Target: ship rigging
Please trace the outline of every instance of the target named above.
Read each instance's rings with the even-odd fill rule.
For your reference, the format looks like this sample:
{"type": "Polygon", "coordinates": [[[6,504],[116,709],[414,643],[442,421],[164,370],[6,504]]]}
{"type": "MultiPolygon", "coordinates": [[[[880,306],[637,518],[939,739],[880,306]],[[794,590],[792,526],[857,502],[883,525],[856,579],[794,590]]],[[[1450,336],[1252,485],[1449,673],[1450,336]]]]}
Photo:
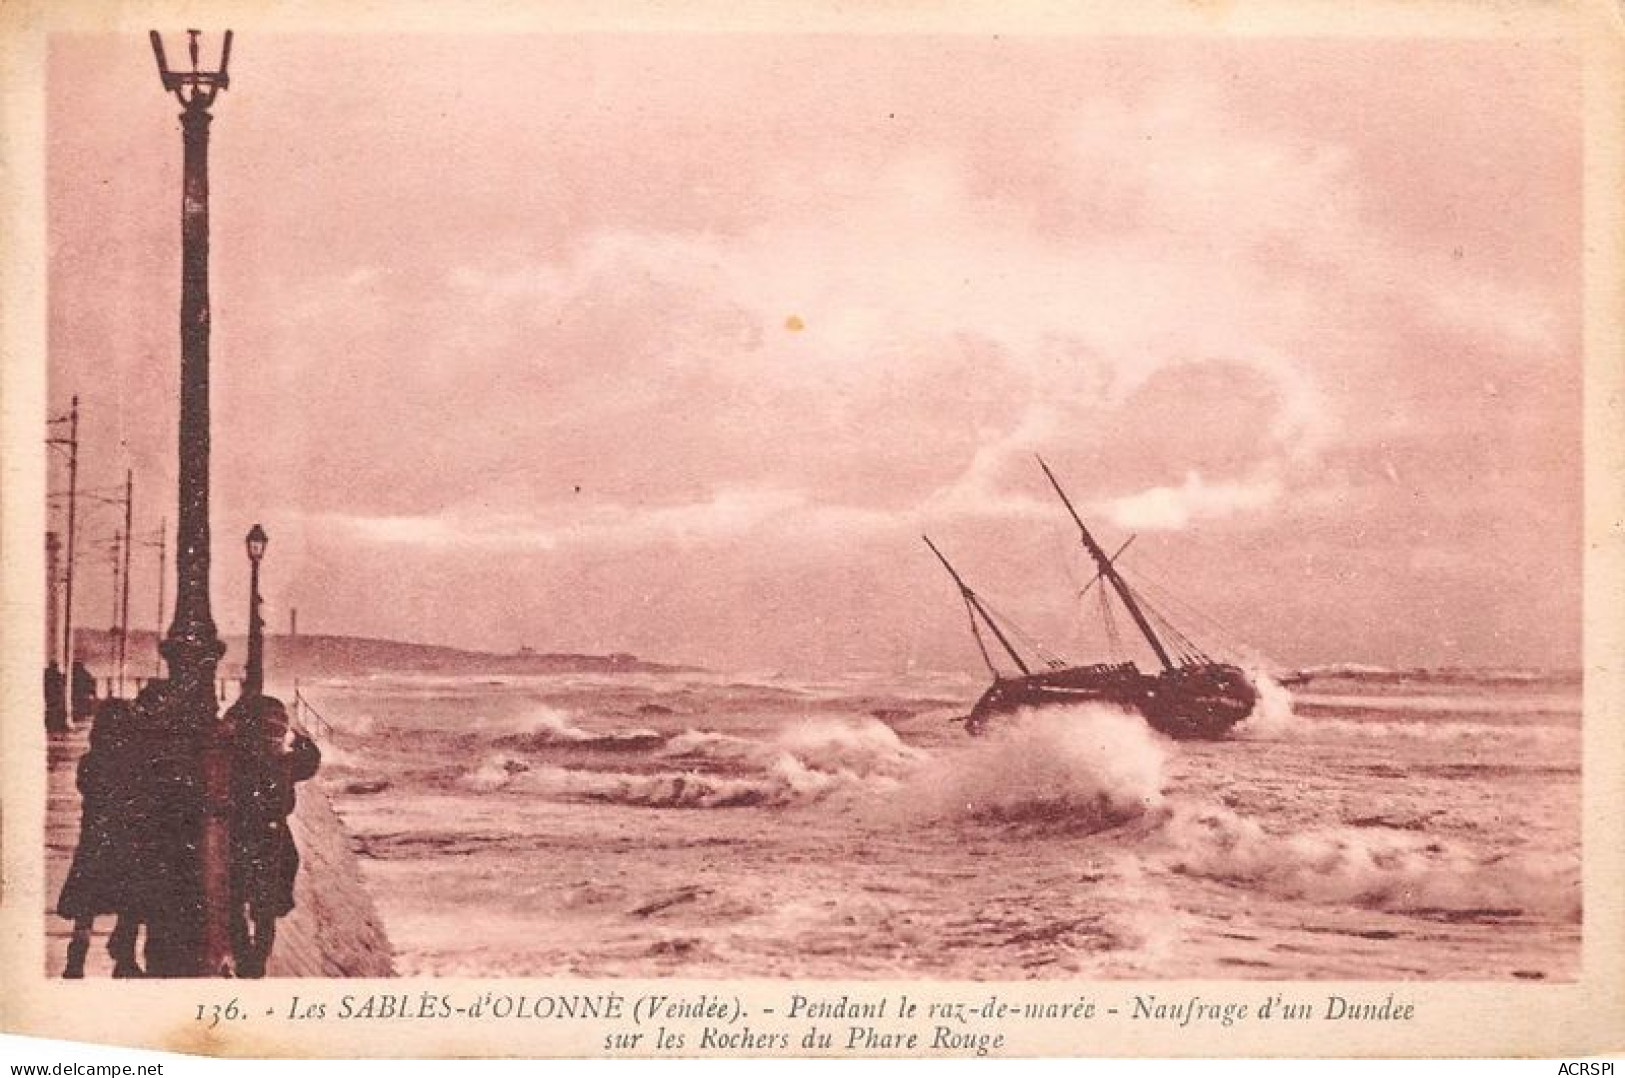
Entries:
{"type": "Polygon", "coordinates": [[[1092,703],[1109,704],[1138,712],[1158,731],[1178,739],[1215,739],[1224,737],[1235,724],[1248,716],[1257,702],[1257,689],[1241,668],[1211,658],[1124,579],[1116,564],[1134,540],[1133,535],[1110,555],[1099,545],[1049,466],[1040,458],[1038,463],[1076,525],[1083,546],[1096,568],[1095,575],[1078,594],[1085,597],[1099,582],[1105,585],[1097,594],[1107,635],[1115,647],[1119,637],[1109,596],[1115,595],[1161,668],[1146,674],[1132,660],[1074,666],[1016,629],[1014,622],[993,610],[985,598],[969,586],[930,537],[922,537],[952,578],[965,604],[975,641],[995,680],[966,717],[966,729],[973,734],[984,732],[990,719],[1028,709],[1092,703]],[[993,660],[984,629],[1021,673],[1008,677],[993,660]],[[1037,664],[1011,638],[1021,637],[1037,664]]]}

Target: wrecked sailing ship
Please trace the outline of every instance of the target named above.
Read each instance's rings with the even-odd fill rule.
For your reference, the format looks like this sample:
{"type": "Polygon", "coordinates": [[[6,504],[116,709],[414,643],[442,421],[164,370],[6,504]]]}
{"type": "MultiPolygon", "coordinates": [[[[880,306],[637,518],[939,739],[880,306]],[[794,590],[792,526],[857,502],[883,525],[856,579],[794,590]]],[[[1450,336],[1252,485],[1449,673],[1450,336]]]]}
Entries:
{"type": "MultiPolygon", "coordinates": [[[[966,605],[976,642],[995,681],[974,706],[965,723],[968,733],[980,734],[992,718],[1026,709],[1093,703],[1117,706],[1140,713],[1154,729],[1177,740],[1220,739],[1251,713],[1258,699],[1257,689],[1242,668],[1210,658],[1156,610],[1124,580],[1115,563],[1133,537],[1109,557],[1097,543],[1048,465],[1041,458],[1038,463],[1077,525],[1083,545],[1098,570],[1079,598],[1101,580],[1114,592],[1161,666],[1159,672],[1145,673],[1133,661],[1072,665],[1031,643],[1044,668],[1037,670],[1010,639],[1019,633],[1008,619],[996,616],[984,599],[968,586],[929,537],[922,537],[952,577],[966,605]],[[1019,670],[1020,676],[1007,676],[993,661],[982,633],[984,625],[1019,670]],[[1153,619],[1162,626],[1162,634],[1153,626],[1153,619]]],[[[1103,590],[1099,597],[1109,636],[1116,637],[1108,594],[1103,590]]]]}

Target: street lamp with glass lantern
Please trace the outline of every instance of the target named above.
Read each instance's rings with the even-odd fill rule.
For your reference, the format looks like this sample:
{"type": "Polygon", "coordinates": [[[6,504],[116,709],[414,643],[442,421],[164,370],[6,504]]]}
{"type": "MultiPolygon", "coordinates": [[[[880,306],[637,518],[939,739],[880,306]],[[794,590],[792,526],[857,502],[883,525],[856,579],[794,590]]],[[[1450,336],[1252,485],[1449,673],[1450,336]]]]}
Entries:
{"type": "Polygon", "coordinates": [[[174,616],[160,649],[170,672],[166,684],[149,703],[165,712],[163,726],[198,741],[196,779],[201,779],[201,820],[195,842],[197,890],[173,894],[167,911],[148,925],[149,943],[163,959],[149,964],[148,973],[159,976],[230,976],[232,961],[230,938],[230,734],[220,720],[215,685],[216,668],[224,652],[210,609],[209,459],[210,455],[209,349],[210,330],[208,137],[212,104],[227,85],[232,32],[224,34],[218,69],[200,68],[199,31],[188,30],[186,48],[191,70],[171,70],[158,32],[149,35],[163,86],[184,107],[180,117],[183,139],[183,185],[181,205],[180,389],[177,547],[174,616]]]}
{"type": "Polygon", "coordinates": [[[245,543],[251,569],[251,577],[246,666],[242,695],[246,698],[262,695],[264,686],[263,655],[263,632],[264,622],[260,612],[259,570],[269,539],[260,524],[255,523],[246,536],[245,543]]]}

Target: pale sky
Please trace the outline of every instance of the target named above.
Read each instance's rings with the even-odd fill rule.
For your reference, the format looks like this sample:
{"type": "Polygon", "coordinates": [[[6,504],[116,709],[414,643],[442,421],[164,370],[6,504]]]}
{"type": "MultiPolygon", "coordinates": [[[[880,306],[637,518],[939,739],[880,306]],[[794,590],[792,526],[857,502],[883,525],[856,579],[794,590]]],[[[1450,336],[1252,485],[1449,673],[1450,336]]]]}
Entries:
{"type": "MultiPolygon", "coordinates": [[[[1049,459],[1109,549],[1137,534],[1124,560],[1229,630],[1167,612],[1204,644],[1245,644],[1282,663],[1577,665],[1581,632],[1580,145],[1577,58],[1553,43],[835,36],[239,37],[213,127],[214,607],[223,633],[241,632],[246,606],[241,536],[256,520],[272,535],[264,589],[274,630],[298,606],[301,628],[505,650],[626,651],[731,670],[978,669],[958,597],[917,536],[926,530],[1001,610],[1078,659],[1076,592],[1088,580],[1070,523],[1032,459],[1049,459]]],[[[140,531],[174,515],[180,136],[144,37],[55,40],[48,115],[51,404],[83,399],[86,484],[109,487],[135,468],[140,531]]],[[[108,573],[99,554],[83,572],[77,621],[106,625],[108,573]]],[[[137,562],[133,620],[153,621],[154,553],[137,562]]],[[[99,509],[85,534],[111,535],[113,514],[99,509]]]]}

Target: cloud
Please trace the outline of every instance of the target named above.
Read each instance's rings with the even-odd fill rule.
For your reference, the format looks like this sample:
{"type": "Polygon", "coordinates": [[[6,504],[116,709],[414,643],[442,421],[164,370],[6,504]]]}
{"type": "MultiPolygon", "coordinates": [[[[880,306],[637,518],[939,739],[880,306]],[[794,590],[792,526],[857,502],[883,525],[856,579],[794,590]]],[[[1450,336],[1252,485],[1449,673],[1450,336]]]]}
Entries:
{"type": "Polygon", "coordinates": [[[467,447],[439,473],[366,476],[334,493],[381,522],[362,530],[382,540],[435,539],[454,521],[457,536],[544,546],[591,535],[610,543],[680,541],[771,516],[1034,517],[1054,510],[1030,462],[1040,452],[1060,464],[1081,504],[1110,504],[1114,519],[1168,529],[1234,512],[1267,513],[1282,493],[1320,484],[1319,464],[1391,364],[1405,363],[1392,310],[1460,334],[1465,320],[1514,349],[1549,347],[1548,314],[1517,289],[1408,248],[1373,216],[1348,148],[1239,123],[1215,107],[1211,89],[1174,82],[1147,103],[1095,101],[1073,113],[1047,174],[1002,183],[972,145],[897,147],[871,170],[839,157],[808,164],[757,163],[754,214],[724,231],[600,224],[538,250],[507,245],[451,263],[432,277],[360,269],[292,306],[312,329],[339,322],[349,334],[342,364],[297,357],[316,381],[315,399],[384,401],[385,422],[325,424],[334,462],[387,460],[403,422],[467,447]],[[448,500],[456,489],[477,489],[490,520],[451,512],[448,500]],[[1139,395],[1155,384],[1173,403],[1153,418],[1139,395]],[[1182,387],[1179,373],[1201,365],[1230,373],[1182,387]],[[795,491],[802,504],[776,504],[760,491],[795,491]],[[1259,402],[1244,413],[1226,399],[1244,390],[1259,402]],[[1412,263],[1427,266],[1425,286],[1413,287],[1412,263]]]}
{"type": "Polygon", "coordinates": [[[1209,483],[1198,473],[1190,472],[1180,486],[1158,486],[1110,501],[1104,507],[1109,518],[1121,527],[1140,530],[1181,530],[1197,519],[1220,519],[1241,513],[1258,512],[1272,506],[1282,494],[1282,485],[1278,479],[1270,477],[1241,481],[1209,483]]]}
{"type": "MultiPolygon", "coordinates": [[[[403,619],[398,565],[418,565],[410,590],[431,631],[474,588],[460,634],[526,633],[520,594],[583,585],[591,594],[568,631],[616,642],[644,631],[642,602],[659,594],[692,655],[801,655],[827,637],[891,641],[931,566],[912,536],[927,528],[996,591],[1043,605],[1035,572],[1070,526],[1031,459],[1049,459],[1090,523],[1176,530],[1219,520],[1272,573],[1301,573],[1344,639],[1404,620],[1423,647],[1437,626],[1391,616],[1428,582],[1371,590],[1415,531],[1445,527],[1466,564],[1493,548],[1543,558],[1551,520],[1576,517],[1578,87],[1567,51],[1496,43],[1109,40],[819,39],[585,41],[560,35],[479,43],[413,40],[265,43],[262,70],[338,57],[388,73],[389,97],[318,94],[320,78],[277,78],[232,105],[215,168],[215,504],[309,521],[313,597],[351,588],[347,618],[403,619]],[[411,77],[447,62],[515,72],[500,102],[411,77]],[[780,597],[801,637],[737,620],[764,593],[780,597]],[[1409,521],[1379,539],[1369,520],[1409,521]]],[[[143,69],[122,43],[73,46],[53,70],[51,336],[54,404],[76,391],[106,437],[87,443],[86,474],[113,474],[127,432],[140,486],[173,460],[173,412],[174,148],[152,140],[143,69]]],[[[1509,626],[1552,592],[1543,585],[1497,598],[1509,626]]],[[[1432,609],[1481,617],[1478,589],[1441,598],[1432,609]]],[[[566,624],[538,598],[541,624],[566,624]]]]}
{"type": "Polygon", "coordinates": [[[617,504],[586,504],[575,507],[544,507],[526,514],[458,507],[430,515],[399,516],[323,513],[312,521],[318,528],[333,529],[367,543],[450,550],[550,551],[565,547],[596,548],[650,547],[679,548],[690,545],[731,541],[756,532],[824,531],[848,534],[897,526],[903,521],[891,515],[849,506],[811,505],[800,493],[774,489],[721,489],[705,500],[646,507],[617,504]]]}
{"type": "MultiPolygon", "coordinates": [[[[1116,237],[1104,242],[1061,241],[1036,232],[1019,207],[978,201],[966,169],[939,158],[910,158],[853,190],[818,190],[816,174],[801,186],[801,203],[841,207],[811,221],[786,192],[784,211],[739,236],[603,231],[582,238],[552,262],[500,267],[459,266],[448,274],[452,294],[472,305],[494,339],[470,349],[472,369],[522,367],[544,385],[548,410],[590,420],[571,432],[549,421],[528,431],[541,459],[589,460],[604,470],[649,471],[651,455],[679,459],[714,484],[801,484],[815,500],[908,504],[939,491],[944,505],[998,498],[1012,458],[1087,447],[1096,422],[1160,369],[1212,356],[1250,367],[1283,388],[1278,439],[1284,449],[1321,422],[1313,370],[1281,358],[1304,325],[1287,316],[1292,293],[1200,237],[1116,237]]],[[[466,326],[471,319],[447,309],[435,322],[466,326]]]]}

